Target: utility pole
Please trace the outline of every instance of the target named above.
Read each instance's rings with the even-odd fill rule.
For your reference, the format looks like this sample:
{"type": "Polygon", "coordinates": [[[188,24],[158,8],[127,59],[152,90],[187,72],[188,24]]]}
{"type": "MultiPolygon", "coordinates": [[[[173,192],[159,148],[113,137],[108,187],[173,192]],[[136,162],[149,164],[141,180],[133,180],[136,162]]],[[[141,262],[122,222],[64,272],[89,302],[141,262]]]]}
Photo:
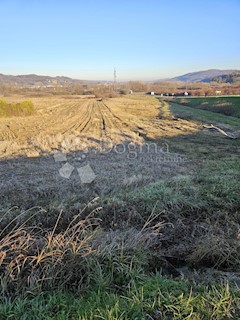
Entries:
{"type": "Polygon", "coordinates": [[[116,68],[114,68],[114,74],[113,75],[114,77],[113,90],[116,91],[116,85],[117,79],[116,68]]]}

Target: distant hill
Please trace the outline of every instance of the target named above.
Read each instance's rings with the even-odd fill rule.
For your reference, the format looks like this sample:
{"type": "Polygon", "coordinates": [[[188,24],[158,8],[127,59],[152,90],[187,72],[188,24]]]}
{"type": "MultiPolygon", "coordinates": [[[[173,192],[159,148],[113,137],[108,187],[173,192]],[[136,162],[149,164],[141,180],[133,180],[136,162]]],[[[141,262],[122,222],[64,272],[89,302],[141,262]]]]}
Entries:
{"type": "Polygon", "coordinates": [[[229,83],[240,84],[240,71],[236,71],[230,74],[227,74],[219,76],[213,78],[212,81],[214,81],[218,83],[229,83]]]}
{"type": "Polygon", "coordinates": [[[42,76],[33,74],[25,75],[16,75],[18,76],[0,74],[0,84],[12,84],[22,86],[28,86],[45,87],[50,86],[64,85],[76,83],[83,83],[88,81],[86,81],[73,79],[68,77],[60,76],[55,77],[47,76],[42,76]]]}
{"type": "Polygon", "coordinates": [[[190,73],[185,74],[171,79],[171,81],[175,81],[194,82],[208,82],[212,81],[213,78],[219,77],[224,75],[228,75],[239,71],[237,70],[225,70],[211,69],[209,70],[201,71],[190,73]]]}

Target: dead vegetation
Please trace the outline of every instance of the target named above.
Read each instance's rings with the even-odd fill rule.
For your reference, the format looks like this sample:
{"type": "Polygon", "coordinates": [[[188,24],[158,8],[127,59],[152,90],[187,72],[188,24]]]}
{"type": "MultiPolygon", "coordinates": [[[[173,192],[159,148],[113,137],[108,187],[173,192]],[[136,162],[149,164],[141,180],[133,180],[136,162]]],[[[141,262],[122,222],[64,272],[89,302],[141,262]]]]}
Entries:
{"type": "MultiPolygon", "coordinates": [[[[32,293],[40,292],[44,290],[52,290],[60,287],[63,289],[70,288],[78,289],[85,288],[93,281],[92,277],[98,264],[102,268],[107,267],[109,258],[114,259],[119,259],[124,254],[125,263],[122,262],[122,268],[127,268],[125,271],[125,277],[132,277],[128,268],[134,268],[135,260],[139,268],[148,265],[147,260],[141,263],[137,259],[138,255],[142,256],[147,254],[143,252],[154,245],[162,227],[162,223],[156,223],[156,216],[151,215],[140,230],[134,228],[123,231],[104,231],[100,225],[100,220],[97,216],[97,212],[102,208],[97,208],[89,214],[82,218],[87,206],[76,215],[73,216],[65,227],[61,226],[61,219],[66,220],[63,216],[63,210],[57,215],[55,223],[51,229],[41,228],[33,222],[38,215],[43,220],[46,213],[42,208],[33,208],[20,214],[14,218],[1,230],[0,239],[0,270],[1,294],[14,296],[25,292],[29,289],[32,293]],[[133,252],[137,255],[135,259],[132,255],[133,252]]],[[[4,223],[4,215],[1,222],[4,223]]],[[[6,216],[10,213],[6,211],[6,216]]],[[[116,281],[116,278],[110,281],[116,281]]],[[[124,281],[128,282],[127,278],[124,281]]]]}
{"type": "Polygon", "coordinates": [[[90,148],[95,147],[102,141],[108,141],[115,144],[125,141],[134,142],[144,142],[144,137],[155,138],[161,136],[171,136],[185,132],[193,132],[199,129],[197,125],[183,120],[175,124],[168,120],[159,121],[157,118],[159,111],[159,103],[157,99],[148,97],[129,96],[119,98],[109,99],[100,102],[95,99],[67,99],[60,97],[31,98],[37,112],[30,120],[27,118],[12,118],[0,119],[0,158],[15,157],[21,155],[32,157],[60,150],[67,152],[78,150],[82,148],[82,145],[86,145],[90,148]]]}

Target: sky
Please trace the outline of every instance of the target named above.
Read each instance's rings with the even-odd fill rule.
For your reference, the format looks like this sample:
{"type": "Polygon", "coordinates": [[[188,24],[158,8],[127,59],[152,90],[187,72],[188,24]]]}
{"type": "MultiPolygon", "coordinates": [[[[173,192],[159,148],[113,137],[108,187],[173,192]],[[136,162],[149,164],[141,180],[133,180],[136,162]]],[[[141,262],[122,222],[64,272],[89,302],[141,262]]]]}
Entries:
{"type": "Polygon", "coordinates": [[[113,80],[113,72],[115,67],[117,72],[117,80],[154,80],[172,77],[190,72],[209,69],[240,69],[240,0],[144,0],[98,0],[0,0],[0,73],[17,75],[18,74],[63,75],[78,79],[95,80],[113,80]]]}

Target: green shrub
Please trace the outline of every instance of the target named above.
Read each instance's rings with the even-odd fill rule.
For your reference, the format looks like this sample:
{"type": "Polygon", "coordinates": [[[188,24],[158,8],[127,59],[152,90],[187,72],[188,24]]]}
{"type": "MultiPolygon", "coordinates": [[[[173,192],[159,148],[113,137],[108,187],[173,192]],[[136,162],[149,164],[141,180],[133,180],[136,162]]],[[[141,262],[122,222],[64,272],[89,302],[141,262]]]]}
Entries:
{"type": "Polygon", "coordinates": [[[33,114],[34,114],[35,110],[32,101],[25,101],[17,103],[7,103],[6,101],[2,100],[0,100],[0,117],[22,116],[29,116],[33,114]]]}

